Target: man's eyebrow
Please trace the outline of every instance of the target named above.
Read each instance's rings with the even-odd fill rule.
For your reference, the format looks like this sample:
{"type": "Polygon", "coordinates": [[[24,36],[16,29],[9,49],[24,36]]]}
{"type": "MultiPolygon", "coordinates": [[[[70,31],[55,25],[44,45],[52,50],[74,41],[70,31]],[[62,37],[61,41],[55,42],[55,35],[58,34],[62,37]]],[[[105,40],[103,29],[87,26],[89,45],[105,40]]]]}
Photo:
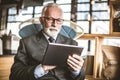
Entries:
{"type": "Polygon", "coordinates": [[[49,18],[56,19],[65,20],[61,18],[56,18],[50,17],[46,17],[44,18],[49,18]]]}

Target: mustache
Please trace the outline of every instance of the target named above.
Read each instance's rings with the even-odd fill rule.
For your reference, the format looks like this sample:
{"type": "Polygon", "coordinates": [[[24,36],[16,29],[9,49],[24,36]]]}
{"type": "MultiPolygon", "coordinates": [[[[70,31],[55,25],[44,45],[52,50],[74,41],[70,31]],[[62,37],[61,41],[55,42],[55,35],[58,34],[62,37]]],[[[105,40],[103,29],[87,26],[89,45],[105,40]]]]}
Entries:
{"type": "Polygon", "coordinates": [[[55,27],[49,27],[49,30],[53,30],[53,29],[57,31],[59,31],[59,29],[55,27]]]}
{"type": "Polygon", "coordinates": [[[46,28],[45,26],[43,30],[47,35],[52,37],[57,36],[57,35],[60,31],[60,29],[55,27],[48,27],[46,28]]]}

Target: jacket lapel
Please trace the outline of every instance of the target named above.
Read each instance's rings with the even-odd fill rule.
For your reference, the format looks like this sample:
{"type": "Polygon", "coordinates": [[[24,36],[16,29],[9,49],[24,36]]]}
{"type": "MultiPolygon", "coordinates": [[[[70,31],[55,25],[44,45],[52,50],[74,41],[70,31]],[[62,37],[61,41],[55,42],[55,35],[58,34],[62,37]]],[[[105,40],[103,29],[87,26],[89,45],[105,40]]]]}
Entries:
{"type": "Polygon", "coordinates": [[[60,43],[64,44],[65,42],[65,40],[66,38],[60,34],[58,34],[58,36],[56,40],[56,43],[60,43]]]}
{"type": "Polygon", "coordinates": [[[36,35],[37,37],[36,36],[38,43],[39,45],[40,43],[40,46],[44,49],[46,49],[48,45],[48,42],[44,35],[43,36],[42,30],[36,35]]]}

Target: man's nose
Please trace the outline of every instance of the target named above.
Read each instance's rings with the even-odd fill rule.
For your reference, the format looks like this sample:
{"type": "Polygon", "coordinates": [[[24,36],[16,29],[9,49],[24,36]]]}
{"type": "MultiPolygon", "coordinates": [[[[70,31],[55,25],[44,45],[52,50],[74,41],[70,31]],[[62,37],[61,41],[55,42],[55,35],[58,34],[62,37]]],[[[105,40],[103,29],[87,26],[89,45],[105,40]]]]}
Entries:
{"type": "Polygon", "coordinates": [[[56,21],[57,20],[53,19],[52,24],[53,27],[56,27],[56,21]]]}

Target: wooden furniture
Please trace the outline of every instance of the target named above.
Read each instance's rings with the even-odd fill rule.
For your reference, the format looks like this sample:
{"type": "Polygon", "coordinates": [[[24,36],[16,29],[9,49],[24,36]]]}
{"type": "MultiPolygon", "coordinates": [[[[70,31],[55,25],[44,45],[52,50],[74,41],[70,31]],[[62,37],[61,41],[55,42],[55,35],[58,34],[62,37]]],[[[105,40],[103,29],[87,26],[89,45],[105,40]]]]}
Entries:
{"type": "Polygon", "coordinates": [[[120,39],[120,35],[118,34],[84,34],[83,36],[78,39],[89,40],[95,40],[95,44],[94,59],[93,74],[94,75],[86,75],[86,78],[90,80],[101,80],[102,78],[102,62],[103,64],[102,60],[103,62],[102,57],[102,45],[104,45],[103,41],[105,40],[103,39],[120,39]]]}
{"type": "Polygon", "coordinates": [[[109,79],[112,80],[119,80],[120,78],[120,71],[119,73],[120,69],[120,47],[116,46],[107,45],[103,45],[102,47],[103,59],[103,66],[102,70],[103,74],[105,80],[109,79]]]}
{"type": "Polygon", "coordinates": [[[119,34],[120,36],[120,0],[109,0],[110,2],[109,1],[110,11],[110,34],[119,34]]]}
{"type": "Polygon", "coordinates": [[[94,78],[93,75],[86,75],[85,78],[85,80],[103,80],[99,78],[94,78]]]}
{"type": "Polygon", "coordinates": [[[14,56],[12,55],[4,55],[0,56],[0,80],[9,80],[10,70],[14,60],[14,56]]]}

